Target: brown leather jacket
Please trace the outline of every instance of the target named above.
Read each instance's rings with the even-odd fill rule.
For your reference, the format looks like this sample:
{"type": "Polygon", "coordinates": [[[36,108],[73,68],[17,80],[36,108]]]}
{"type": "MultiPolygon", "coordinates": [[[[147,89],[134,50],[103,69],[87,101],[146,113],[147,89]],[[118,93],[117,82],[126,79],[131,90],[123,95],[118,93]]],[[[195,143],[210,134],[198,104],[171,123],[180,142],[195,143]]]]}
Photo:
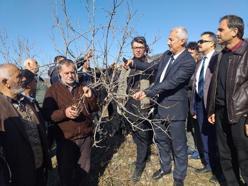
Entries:
{"type": "MultiPolygon", "coordinates": [[[[227,71],[226,86],[226,104],[228,116],[229,123],[238,123],[241,117],[248,114],[248,41],[243,41],[241,45],[237,50],[233,52],[233,55],[229,59],[227,71]]],[[[220,61],[223,54],[222,51],[218,57],[216,68],[212,79],[209,92],[208,109],[208,116],[209,116],[215,113],[215,102],[216,96],[217,80],[220,61]]]]}

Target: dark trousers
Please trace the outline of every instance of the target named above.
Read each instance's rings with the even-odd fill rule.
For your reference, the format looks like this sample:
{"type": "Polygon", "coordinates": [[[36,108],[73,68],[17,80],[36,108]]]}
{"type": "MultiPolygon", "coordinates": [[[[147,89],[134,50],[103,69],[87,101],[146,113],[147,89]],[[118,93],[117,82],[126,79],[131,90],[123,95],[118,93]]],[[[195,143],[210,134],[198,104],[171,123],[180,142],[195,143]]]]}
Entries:
{"type": "Polygon", "coordinates": [[[171,170],[172,166],[171,162],[172,160],[171,155],[173,154],[174,155],[175,167],[173,172],[173,176],[175,180],[176,179],[184,180],[186,176],[188,160],[187,153],[187,142],[186,137],[185,122],[187,121],[172,121],[169,123],[161,122],[155,123],[153,124],[154,130],[154,141],[158,148],[159,152],[160,161],[161,165],[161,169],[166,172],[171,170]]]}
{"type": "Polygon", "coordinates": [[[150,154],[150,146],[152,142],[152,133],[150,125],[147,121],[143,121],[138,123],[137,122],[136,126],[132,132],[133,139],[136,145],[137,150],[136,165],[136,169],[141,170],[143,170],[145,167],[146,161],[150,154]]]}
{"type": "Polygon", "coordinates": [[[34,170],[34,176],[33,176],[28,179],[23,179],[22,175],[18,175],[18,177],[15,177],[15,173],[13,171],[12,174],[12,183],[7,184],[7,182],[5,182],[6,184],[6,186],[8,185],[13,186],[46,186],[47,184],[47,177],[46,170],[42,167],[34,170]]]}
{"type": "Polygon", "coordinates": [[[235,124],[229,124],[228,120],[226,108],[221,106],[216,106],[216,122],[217,138],[218,146],[220,157],[220,161],[223,173],[226,180],[227,185],[235,186],[240,184],[240,176],[239,169],[241,172],[241,174],[246,184],[248,184],[248,137],[245,136],[243,123],[240,122],[235,124]]]}
{"type": "Polygon", "coordinates": [[[187,127],[187,140],[187,141],[189,149],[193,150],[197,149],[197,145],[195,131],[195,125],[197,125],[197,120],[193,118],[192,114],[189,112],[188,111],[187,124],[186,129],[187,127]],[[188,135],[192,135],[190,136],[188,136],[188,135]]]}
{"type": "Polygon", "coordinates": [[[201,138],[201,131],[197,120],[196,118],[194,125],[194,138],[195,144],[199,154],[201,162],[204,165],[206,165],[206,161],[204,159],[204,155],[203,144],[201,138]]]}
{"type": "Polygon", "coordinates": [[[46,186],[47,180],[47,173],[46,175],[45,171],[43,167],[41,168],[36,169],[35,175],[36,177],[35,181],[36,180],[35,186],[46,186]]]}
{"type": "Polygon", "coordinates": [[[7,184],[10,180],[10,174],[7,163],[4,156],[1,153],[1,146],[0,148],[0,184],[1,186],[5,186],[9,185],[7,184]]]}
{"type": "Polygon", "coordinates": [[[216,126],[209,123],[208,120],[206,111],[204,105],[204,100],[198,96],[196,94],[196,108],[197,122],[198,126],[196,132],[196,133],[200,133],[196,136],[200,136],[200,139],[196,140],[203,146],[199,148],[201,150],[200,154],[202,154],[201,158],[203,165],[211,169],[213,173],[217,178],[221,180],[222,178],[222,173],[219,161],[219,157],[217,144],[216,131],[216,126]]]}
{"type": "MultiPolygon", "coordinates": [[[[87,149],[88,148],[88,144],[81,144],[81,146],[78,145],[74,142],[70,140],[66,139],[59,139],[61,140],[57,140],[57,151],[56,151],[58,163],[58,172],[60,180],[60,182],[62,186],[78,186],[89,185],[89,177],[88,172],[80,167],[80,161],[88,163],[85,161],[90,161],[90,159],[81,160],[81,156],[82,158],[83,156],[80,151],[80,149],[84,147],[82,146],[85,145],[87,149]]],[[[85,142],[88,143],[88,141],[85,142]]]]}

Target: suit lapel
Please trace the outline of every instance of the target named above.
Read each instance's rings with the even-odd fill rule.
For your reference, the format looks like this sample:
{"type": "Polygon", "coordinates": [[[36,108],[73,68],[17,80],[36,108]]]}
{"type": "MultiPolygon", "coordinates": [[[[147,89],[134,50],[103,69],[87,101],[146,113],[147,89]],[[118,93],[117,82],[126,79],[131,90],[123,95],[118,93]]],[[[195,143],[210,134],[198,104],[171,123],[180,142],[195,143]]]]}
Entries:
{"type": "MultiPolygon", "coordinates": [[[[185,51],[187,50],[184,51],[174,60],[173,64],[169,66],[169,67],[166,71],[164,78],[165,79],[171,70],[172,69],[176,69],[180,60],[182,59],[185,54],[185,51]]],[[[167,62],[168,64],[169,59],[167,62]]]]}
{"type": "Polygon", "coordinates": [[[206,71],[204,85],[204,87],[205,91],[207,87],[205,87],[205,85],[208,86],[212,76],[213,72],[213,68],[216,60],[217,54],[215,51],[213,55],[212,55],[207,68],[206,71]]]}

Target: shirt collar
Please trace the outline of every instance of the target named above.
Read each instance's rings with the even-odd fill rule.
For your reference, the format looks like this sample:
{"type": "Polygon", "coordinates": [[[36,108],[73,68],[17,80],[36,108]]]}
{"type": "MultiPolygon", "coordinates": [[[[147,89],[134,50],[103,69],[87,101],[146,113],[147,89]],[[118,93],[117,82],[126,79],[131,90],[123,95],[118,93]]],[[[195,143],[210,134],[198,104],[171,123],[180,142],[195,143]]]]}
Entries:
{"type": "Polygon", "coordinates": [[[237,51],[241,46],[243,42],[243,40],[241,40],[241,41],[231,48],[230,51],[233,52],[237,51]]]}
{"type": "Polygon", "coordinates": [[[71,93],[73,89],[76,88],[78,83],[75,81],[75,83],[71,86],[64,84],[61,80],[61,84],[67,88],[71,93]]]}
{"type": "Polygon", "coordinates": [[[175,55],[173,55],[174,60],[176,60],[179,56],[181,54],[186,50],[184,48],[182,51],[175,55]]]}
{"type": "Polygon", "coordinates": [[[204,56],[202,57],[207,57],[205,58],[210,59],[215,51],[216,50],[213,50],[211,51],[207,54],[204,56]]]}

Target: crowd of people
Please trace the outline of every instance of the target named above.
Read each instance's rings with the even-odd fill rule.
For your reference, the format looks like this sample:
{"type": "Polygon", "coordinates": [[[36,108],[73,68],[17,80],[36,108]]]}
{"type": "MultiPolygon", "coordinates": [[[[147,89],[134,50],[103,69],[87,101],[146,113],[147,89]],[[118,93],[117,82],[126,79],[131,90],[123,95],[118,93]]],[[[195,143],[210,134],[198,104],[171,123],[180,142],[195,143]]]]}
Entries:
{"type": "MultiPolygon", "coordinates": [[[[117,73],[110,73],[108,69],[100,73],[100,77],[105,71],[117,85],[113,90],[116,96],[117,103],[112,103],[114,115],[120,118],[129,126],[136,148],[136,155],[135,168],[131,178],[134,183],[139,182],[147,161],[150,161],[152,142],[157,147],[161,168],[154,172],[151,179],[158,180],[168,174],[172,173],[175,186],[183,186],[187,175],[188,159],[190,153],[192,158],[199,158],[203,167],[194,171],[198,174],[213,173],[209,181],[229,186],[248,185],[248,57],[248,42],[244,38],[244,23],[241,17],[234,15],[226,15],[220,19],[216,35],[211,31],[204,31],[196,42],[188,42],[188,30],[183,27],[172,28],[168,37],[168,50],[161,55],[149,56],[149,47],[144,37],[140,36],[133,38],[131,45],[133,57],[125,61],[117,73]]],[[[90,85],[96,82],[96,73],[89,65],[89,61],[93,54],[91,51],[75,62],[64,56],[55,56],[54,65],[49,70],[50,86],[38,75],[39,65],[35,59],[27,59],[24,63],[22,70],[12,63],[0,64],[0,186],[47,186],[48,169],[52,167],[49,152],[55,141],[58,167],[59,185],[64,186],[73,186],[90,185],[91,147],[92,149],[95,117],[104,110],[101,106],[104,99],[99,99],[102,92],[90,85]]]]}

